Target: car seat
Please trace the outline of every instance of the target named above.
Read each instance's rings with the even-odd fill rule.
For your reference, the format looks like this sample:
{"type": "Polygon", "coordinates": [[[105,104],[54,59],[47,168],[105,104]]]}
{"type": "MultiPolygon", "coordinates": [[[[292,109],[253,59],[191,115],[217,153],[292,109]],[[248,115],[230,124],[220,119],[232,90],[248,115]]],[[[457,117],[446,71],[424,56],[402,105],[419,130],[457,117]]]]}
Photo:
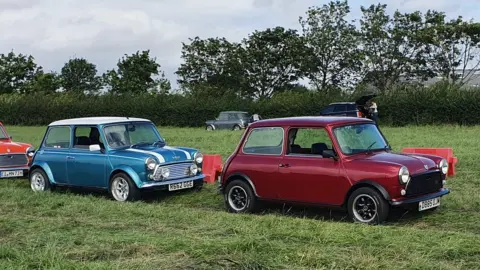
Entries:
{"type": "Polygon", "coordinates": [[[328,146],[324,143],[315,143],[311,145],[311,153],[317,155],[323,155],[323,152],[324,150],[328,150],[328,146]]]}

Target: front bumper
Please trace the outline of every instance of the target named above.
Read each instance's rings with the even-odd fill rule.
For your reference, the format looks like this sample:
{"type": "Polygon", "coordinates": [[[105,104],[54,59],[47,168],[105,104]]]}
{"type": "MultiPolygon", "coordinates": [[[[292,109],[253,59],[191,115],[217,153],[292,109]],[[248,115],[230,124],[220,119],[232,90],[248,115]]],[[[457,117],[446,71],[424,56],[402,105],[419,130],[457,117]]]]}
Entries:
{"type": "Polygon", "coordinates": [[[402,206],[410,204],[417,203],[421,201],[423,201],[443,196],[450,193],[450,190],[446,188],[442,188],[441,190],[435,193],[432,193],[413,198],[411,198],[400,200],[393,200],[389,203],[393,206],[402,206]]]}
{"type": "Polygon", "coordinates": [[[0,179],[17,178],[21,178],[28,177],[29,169],[31,169],[27,166],[24,166],[20,167],[7,167],[9,168],[4,167],[0,168],[0,179]],[[3,174],[3,172],[10,172],[13,171],[23,171],[23,175],[21,176],[8,176],[4,177],[3,174]]]}
{"type": "Polygon", "coordinates": [[[169,184],[174,184],[183,182],[192,181],[194,182],[194,187],[199,185],[203,185],[203,183],[205,175],[202,172],[202,174],[192,177],[177,179],[169,181],[165,181],[151,182],[145,184],[140,187],[142,189],[167,189],[169,184]]]}

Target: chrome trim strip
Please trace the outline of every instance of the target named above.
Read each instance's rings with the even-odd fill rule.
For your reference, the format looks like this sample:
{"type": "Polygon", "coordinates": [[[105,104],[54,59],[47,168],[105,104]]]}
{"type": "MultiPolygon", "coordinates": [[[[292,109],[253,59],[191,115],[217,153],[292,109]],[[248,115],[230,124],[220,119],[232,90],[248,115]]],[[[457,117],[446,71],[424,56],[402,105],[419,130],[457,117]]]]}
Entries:
{"type": "Polygon", "coordinates": [[[7,167],[2,167],[1,166],[0,171],[8,171],[23,170],[28,170],[31,168],[29,167],[13,167],[5,168],[7,167]]]}

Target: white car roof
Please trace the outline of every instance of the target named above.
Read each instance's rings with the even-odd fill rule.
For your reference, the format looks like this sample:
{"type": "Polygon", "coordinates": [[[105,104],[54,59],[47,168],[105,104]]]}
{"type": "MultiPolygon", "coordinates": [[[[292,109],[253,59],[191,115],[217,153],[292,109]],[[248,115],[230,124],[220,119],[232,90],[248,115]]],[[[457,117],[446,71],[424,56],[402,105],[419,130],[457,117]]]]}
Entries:
{"type": "Polygon", "coordinates": [[[49,124],[49,126],[72,125],[95,125],[104,124],[117,123],[134,121],[139,122],[151,122],[150,120],[141,118],[127,117],[87,117],[83,118],[79,118],[67,119],[55,121],[49,124]]]}

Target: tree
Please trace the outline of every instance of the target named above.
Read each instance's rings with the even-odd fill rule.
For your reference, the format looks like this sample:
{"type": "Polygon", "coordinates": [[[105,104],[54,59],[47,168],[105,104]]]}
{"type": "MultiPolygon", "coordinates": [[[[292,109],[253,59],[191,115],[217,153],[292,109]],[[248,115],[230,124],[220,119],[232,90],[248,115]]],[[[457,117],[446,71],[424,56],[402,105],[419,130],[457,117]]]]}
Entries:
{"type": "Polygon", "coordinates": [[[53,72],[44,73],[43,71],[38,71],[30,82],[23,87],[25,93],[55,93],[59,89],[61,85],[61,81],[60,76],[53,72]]]}
{"type": "Polygon", "coordinates": [[[85,93],[83,94],[91,93],[95,93],[99,91],[101,87],[101,78],[97,74],[97,69],[95,64],[89,62],[85,59],[81,58],[75,58],[70,60],[62,67],[60,77],[61,81],[61,85],[66,92],[85,93]]]}
{"type": "Polygon", "coordinates": [[[245,97],[262,99],[271,97],[273,94],[293,88],[297,81],[305,75],[305,57],[306,49],[301,39],[296,30],[288,29],[281,27],[274,28],[269,28],[263,31],[255,31],[241,42],[243,46],[239,51],[237,56],[240,61],[237,71],[241,76],[239,77],[241,89],[245,97]]]}
{"type": "Polygon", "coordinates": [[[117,62],[117,70],[110,70],[103,74],[103,80],[109,88],[109,91],[114,94],[133,93],[167,93],[171,88],[170,82],[166,79],[163,71],[161,71],[161,65],[156,62],[156,58],[151,58],[149,49],[141,52],[139,51],[131,55],[125,55],[117,62]]]}
{"type": "Polygon", "coordinates": [[[37,66],[34,59],[31,55],[27,56],[27,55],[20,54],[16,55],[13,51],[7,54],[0,54],[0,93],[22,93],[26,91],[25,87],[32,81],[37,73],[42,71],[41,67],[37,66]]]}
{"type": "Polygon", "coordinates": [[[213,96],[231,95],[237,93],[241,78],[240,79],[238,53],[241,48],[239,43],[232,43],[224,38],[214,38],[202,39],[197,36],[193,39],[190,39],[190,44],[182,43],[182,56],[183,62],[175,73],[179,77],[178,82],[181,87],[191,94],[213,96]]]}
{"type": "Polygon", "coordinates": [[[308,58],[309,74],[309,78],[318,89],[325,89],[351,86],[354,84],[360,63],[358,57],[358,40],[354,24],[346,19],[350,12],[350,8],[347,1],[333,1],[328,4],[321,7],[310,7],[306,13],[306,18],[300,17],[299,22],[302,28],[306,45],[311,54],[308,58]]]}
{"type": "Polygon", "coordinates": [[[429,66],[427,60],[429,49],[425,42],[425,37],[429,34],[426,31],[426,22],[420,12],[406,13],[395,12],[393,18],[386,14],[386,5],[379,4],[372,5],[368,8],[361,7],[363,15],[360,24],[360,35],[362,39],[361,45],[363,53],[363,82],[371,84],[381,91],[385,91],[403,80],[409,80],[414,79],[419,80],[423,80],[434,76],[434,72],[429,66]]]}
{"type": "Polygon", "coordinates": [[[480,65],[480,23],[468,22],[459,17],[450,21],[446,21],[446,16],[443,12],[428,11],[426,15],[427,25],[425,37],[426,42],[429,46],[429,63],[431,63],[431,68],[444,78],[447,82],[460,84],[460,85],[468,81],[473,73],[480,65]]]}

